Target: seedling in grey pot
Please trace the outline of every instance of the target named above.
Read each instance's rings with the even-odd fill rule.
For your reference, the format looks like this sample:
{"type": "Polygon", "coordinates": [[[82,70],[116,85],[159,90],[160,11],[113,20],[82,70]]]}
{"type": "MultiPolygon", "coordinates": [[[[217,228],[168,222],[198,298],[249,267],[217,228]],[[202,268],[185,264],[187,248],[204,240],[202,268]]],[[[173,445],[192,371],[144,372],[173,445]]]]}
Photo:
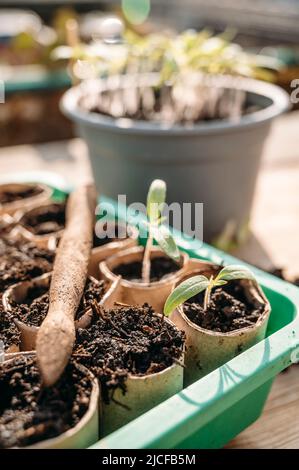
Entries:
{"type": "Polygon", "coordinates": [[[147,197],[147,219],[146,223],[148,231],[148,237],[144,252],[142,267],[142,281],[146,283],[150,283],[151,256],[151,252],[154,240],[156,241],[165,254],[178,263],[180,260],[180,254],[175,242],[167,226],[163,225],[163,220],[162,213],[166,198],[166,183],[162,180],[156,179],[151,183],[147,197]]]}
{"type": "Polygon", "coordinates": [[[223,268],[215,277],[212,274],[209,278],[203,275],[197,275],[186,280],[176,287],[167,299],[164,308],[164,314],[168,316],[179,306],[201,292],[205,291],[203,308],[206,313],[210,303],[210,298],[212,289],[222,286],[233,280],[239,280],[244,279],[251,280],[256,282],[255,277],[249,269],[240,265],[231,265],[223,268]]]}

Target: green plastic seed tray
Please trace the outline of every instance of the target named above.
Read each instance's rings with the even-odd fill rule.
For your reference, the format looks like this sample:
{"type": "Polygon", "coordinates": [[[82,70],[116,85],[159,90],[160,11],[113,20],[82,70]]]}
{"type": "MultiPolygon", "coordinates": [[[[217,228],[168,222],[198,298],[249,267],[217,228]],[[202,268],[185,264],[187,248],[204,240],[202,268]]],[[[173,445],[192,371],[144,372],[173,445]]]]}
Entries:
{"type": "MultiPolygon", "coordinates": [[[[251,267],[270,302],[272,311],[268,326],[266,339],[236,357],[227,363],[122,428],[95,444],[92,448],[143,448],[162,448],[197,449],[220,448],[255,421],[261,415],[275,376],[297,359],[299,362],[299,289],[294,286],[256,268],[251,267]]],[[[244,263],[212,247],[195,240],[187,243],[179,233],[175,232],[175,237],[179,246],[191,256],[221,264],[244,263]]],[[[118,215],[122,220],[126,212],[124,207],[118,215]]]]}
{"type": "MultiPolygon", "coordinates": [[[[92,448],[114,449],[118,448],[129,449],[165,448],[194,449],[220,448],[260,417],[275,376],[292,363],[299,359],[299,289],[292,285],[253,267],[251,267],[271,304],[272,311],[265,339],[206,376],[105,438],[94,444],[92,448]]],[[[179,233],[174,232],[178,245],[191,256],[221,264],[241,262],[230,256],[196,240],[188,242],[179,233]]],[[[66,188],[61,185],[55,192],[55,197],[59,197],[66,188]]],[[[119,219],[124,219],[126,211],[123,206],[118,214],[119,219]]],[[[41,181],[46,182],[47,178],[44,174],[41,181]]],[[[49,185],[54,179],[48,178],[49,185]]],[[[104,202],[109,200],[102,198],[104,202]]]]}

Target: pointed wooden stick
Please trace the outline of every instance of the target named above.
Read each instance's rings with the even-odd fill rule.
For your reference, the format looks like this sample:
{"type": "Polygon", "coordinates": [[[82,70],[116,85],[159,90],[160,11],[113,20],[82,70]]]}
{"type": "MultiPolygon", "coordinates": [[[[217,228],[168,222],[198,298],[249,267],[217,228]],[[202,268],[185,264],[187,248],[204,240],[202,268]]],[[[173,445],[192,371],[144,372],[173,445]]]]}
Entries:
{"type": "Polygon", "coordinates": [[[37,359],[44,386],[51,386],[59,379],[67,364],[72,351],[75,338],[75,331],[74,318],[83,293],[87,276],[89,260],[92,246],[94,219],[96,200],[96,194],[94,186],[82,186],[72,193],[68,200],[66,217],[67,223],[56,254],[49,294],[49,308],[48,313],[39,330],[36,345],[37,359]]]}

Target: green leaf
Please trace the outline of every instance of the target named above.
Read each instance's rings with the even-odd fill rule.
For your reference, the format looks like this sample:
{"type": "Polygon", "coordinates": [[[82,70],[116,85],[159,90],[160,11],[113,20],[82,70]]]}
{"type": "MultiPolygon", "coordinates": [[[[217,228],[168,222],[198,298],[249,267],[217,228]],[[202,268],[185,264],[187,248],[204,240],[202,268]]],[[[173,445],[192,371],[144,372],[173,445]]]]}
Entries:
{"type": "Polygon", "coordinates": [[[223,285],[221,281],[227,281],[241,279],[247,279],[249,280],[256,281],[254,274],[247,267],[240,265],[232,265],[224,267],[221,271],[220,271],[215,280],[215,285],[223,285]]]}
{"type": "Polygon", "coordinates": [[[164,306],[164,314],[167,316],[180,305],[194,296],[203,291],[209,286],[209,280],[205,276],[201,275],[197,275],[186,280],[181,283],[168,297],[164,306]]]}
{"type": "Polygon", "coordinates": [[[151,226],[151,234],[154,239],[158,244],[165,254],[178,263],[180,260],[180,253],[175,241],[172,235],[167,226],[163,225],[157,226],[153,225],[155,226],[151,226]]]}
{"type": "Polygon", "coordinates": [[[215,286],[222,286],[227,284],[227,281],[223,280],[213,280],[212,283],[212,287],[215,286]]]}
{"type": "Polygon", "coordinates": [[[148,192],[147,199],[147,214],[151,225],[152,224],[156,223],[161,216],[161,211],[165,202],[166,198],[166,184],[163,180],[155,179],[151,184],[148,192]]]}

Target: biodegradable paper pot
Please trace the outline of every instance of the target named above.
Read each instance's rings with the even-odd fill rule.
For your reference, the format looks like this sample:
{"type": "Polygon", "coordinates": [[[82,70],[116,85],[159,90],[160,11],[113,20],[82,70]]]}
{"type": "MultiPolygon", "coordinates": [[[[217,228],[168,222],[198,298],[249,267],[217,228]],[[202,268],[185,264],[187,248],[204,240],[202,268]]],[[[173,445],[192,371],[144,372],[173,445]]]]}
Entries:
{"type": "MultiPolygon", "coordinates": [[[[289,95],[277,86],[259,81],[240,78],[237,81],[229,76],[227,87],[246,91],[250,104],[261,109],[243,116],[237,120],[213,120],[189,126],[162,124],[156,122],[138,121],[127,119],[114,119],[108,116],[87,111],[80,107],[80,100],[90,94],[88,83],[84,83],[67,91],[62,100],[62,108],[65,114],[75,122],[79,135],[84,138],[87,144],[96,184],[106,196],[117,199],[118,194],[126,194],[128,204],[146,200],[149,183],[157,177],[166,181],[168,189],[168,201],[173,202],[204,203],[205,230],[205,239],[211,238],[221,233],[225,225],[229,222],[233,223],[236,230],[248,221],[254,193],[255,185],[265,141],[268,135],[272,121],[289,107],[289,95]]],[[[94,104],[99,96],[99,90],[107,89],[106,81],[94,82],[94,104]]]]}
{"type": "MultiPolygon", "coordinates": [[[[29,289],[35,286],[42,286],[48,289],[50,287],[51,277],[51,273],[48,273],[28,281],[24,281],[14,285],[5,291],[2,301],[6,312],[10,316],[13,312],[13,308],[12,303],[15,302],[19,304],[25,300],[29,289]]],[[[28,325],[16,318],[13,319],[21,334],[21,351],[31,351],[35,350],[37,333],[38,333],[39,327],[28,325]]],[[[118,292],[119,279],[117,278],[114,282],[110,284],[105,294],[99,303],[107,308],[112,305],[115,297],[119,295],[118,292]]],[[[76,323],[76,328],[86,328],[89,324],[91,317],[91,310],[88,310],[76,323]]],[[[16,351],[8,351],[12,353],[16,351]]]]}
{"type": "MultiPolygon", "coordinates": [[[[12,315],[13,309],[12,302],[21,303],[26,299],[27,295],[29,289],[36,286],[42,286],[46,288],[50,288],[51,273],[47,273],[35,278],[31,280],[21,282],[14,285],[9,288],[4,292],[2,300],[4,308],[8,316],[12,315]]],[[[21,351],[33,351],[35,347],[37,333],[39,328],[35,326],[28,325],[16,318],[13,319],[21,334],[21,351]]]]}
{"type": "MultiPolygon", "coordinates": [[[[59,436],[39,442],[24,448],[31,449],[68,449],[85,448],[90,446],[98,440],[99,436],[99,415],[100,393],[98,382],[92,373],[85,367],[80,364],[76,364],[76,367],[90,378],[92,388],[88,410],[77,424],[77,425],[65,432],[59,436]]],[[[15,354],[12,359],[8,359],[9,361],[13,361],[15,357],[24,355],[29,356],[35,354],[27,352],[29,353],[23,353],[15,354]]]]}
{"type": "Polygon", "coordinates": [[[26,223],[25,222],[27,217],[34,214],[39,213],[41,209],[45,209],[54,205],[58,206],[61,204],[49,203],[48,203],[35,207],[24,213],[24,211],[20,212],[16,214],[16,220],[17,224],[15,228],[12,233],[15,237],[20,237],[29,242],[33,242],[37,247],[42,248],[56,247],[57,241],[61,236],[63,232],[63,229],[53,232],[41,235],[34,234],[30,229],[26,227],[26,223]]]}
{"type": "Polygon", "coordinates": [[[5,357],[7,357],[7,355],[18,353],[20,351],[20,347],[18,345],[14,344],[12,345],[8,348],[7,349],[5,352],[5,357]]]}
{"type": "MultiPolygon", "coordinates": [[[[7,348],[5,344],[4,345],[5,350],[4,355],[5,360],[10,354],[14,354],[19,352],[20,350],[20,348],[18,344],[12,344],[8,347],[7,348]]],[[[1,292],[0,297],[0,302],[3,306],[3,295],[1,292]]],[[[3,360],[2,352],[0,349],[0,364],[2,359],[3,360]]]]}
{"type": "MultiPolygon", "coordinates": [[[[185,386],[201,378],[258,342],[265,338],[267,326],[270,314],[270,305],[260,287],[251,281],[247,280],[240,281],[246,290],[246,296],[258,304],[263,306],[263,312],[255,325],[225,333],[216,332],[202,328],[191,321],[184,313],[182,306],[178,307],[172,314],[170,318],[177,326],[177,327],[185,332],[186,336],[185,370],[184,381],[185,386]]],[[[178,284],[184,279],[194,275],[203,274],[208,277],[219,272],[222,267],[206,262],[196,262],[198,266],[196,270],[190,272],[179,281],[178,284]]]]}
{"type": "MultiPolygon", "coordinates": [[[[20,349],[19,345],[15,344],[11,344],[8,348],[4,343],[4,358],[7,358],[8,355],[17,353],[21,350],[20,349]]],[[[0,354],[0,364],[3,359],[3,351],[1,347],[0,354]]],[[[2,304],[3,300],[2,295],[0,295],[0,301],[2,304]]]]}
{"type": "MultiPolygon", "coordinates": [[[[113,397],[119,404],[112,401],[108,404],[102,403],[102,430],[101,434],[105,436],[128,423],[152,408],[183,389],[183,380],[184,370],[181,365],[174,363],[173,365],[160,372],[144,376],[135,376],[130,374],[126,381],[126,392],[124,395],[120,389],[115,390],[113,397]]],[[[182,364],[184,363],[184,351],[179,359],[182,364]]]]}
{"type": "Polygon", "coordinates": [[[2,214],[0,212],[0,231],[5,230],[10,233],[15,226],[15,217],[12,215],[6,213],[2,214]]]}
{"type": "MultiPolygon", "coordinates": [[[[117,300],[120,302],[131,305],[141,305],[145,302],[152,306],[155,311],[162,313],[165,301],[175,283],[185,271],[189,258],[187,254],[182,252],[181,267],[177,272],[169,274],[169,275],[159,281],[148,284],[146,283],[130,281],[122,278],[120,282],[121,288],[119,297],[117,300]]],[[[105,261],[100,263],[100,273],[102,278],[111,281],[115,281],[118,276],[112,272],[119,265],[138,261],[142,261],[144,251],[143,247],[135,247],[112,256],[105,261]]],[[[153,247],[151,254],[151,259],[162,256],[166,256],[159,248],[153,247]]]]}
{"type": "Polygon", "coordinates": [[[13,192],[22,191],[33,187],[37,187],[41,190],[40,194],[30,197],[21,199],[13,202],[7,203],[0,205],[0,216],[4,214],[14,215],[18,211],[23,211],[32,209],[32,208],[43,204],[49,201],[52,194],[52,190],[47,186],[40,183],[10,183],[0,185],[0,193],[7,191],[13,192]]]}
{"type": "MultiPolygon", "coordinates": [[[[126,225],[126,224],[117,221],[117,226],[123,228],[128,233],[128,237],[123,239],[119,238],[112,241],[101,246],[93,248],[89,265],[89,275],[95,278],[99,278],[99,263],[104,260],[121,250],[125,250],[132,247],[137,246],[138,242],[138,231],[135,227],[126,225]]],[[[112,222],[109,222],[111,227],[112,222]]]]}

